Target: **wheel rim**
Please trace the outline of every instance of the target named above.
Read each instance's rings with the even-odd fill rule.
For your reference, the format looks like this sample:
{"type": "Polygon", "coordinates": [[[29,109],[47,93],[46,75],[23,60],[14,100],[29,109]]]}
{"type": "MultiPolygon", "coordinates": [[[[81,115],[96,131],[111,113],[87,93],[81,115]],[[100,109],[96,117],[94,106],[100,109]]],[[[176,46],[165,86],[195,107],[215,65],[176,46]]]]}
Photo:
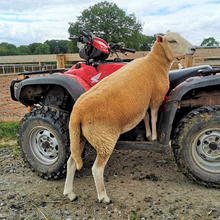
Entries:
{"type": "Polygon", "coordinates": [[[196,137],[193,143],[192,148],[192,155],[194,160],[199,167],[204,170],[210,173],[220,173],[220,129],[207,129],[207,130],[200,132],[196,137]]]}
{"type": "Polygon", "coordinates": [[[33,128],[30,133],[29,136],[29,141],[31,150],[34,155],[42,164],[47,165],[51,165],[55,163],[57,161],[58,157],[58,142],[55,136],[51,131],[46,128],[42,126],[38,126],[34,128],[33,128]]]}

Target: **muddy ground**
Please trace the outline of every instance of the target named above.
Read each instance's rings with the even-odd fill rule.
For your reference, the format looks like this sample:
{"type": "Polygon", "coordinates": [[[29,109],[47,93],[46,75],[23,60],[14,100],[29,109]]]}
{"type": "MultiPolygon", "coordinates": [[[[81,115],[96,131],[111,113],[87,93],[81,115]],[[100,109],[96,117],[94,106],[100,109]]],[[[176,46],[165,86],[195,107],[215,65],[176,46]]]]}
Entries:
{"type": "Polygon", "coordinates": [[[12,144],[13,147],[4,147],[0,149],[0,219],[62,219],[68,220],[83,219],[154,219],[220,219],[220,190],[214,189],[208,189],[195,184],[187,179],[179,172],[171,154],[163,154],[147,151],[115,151],[112,155],[107,165],[105,172],[105,180],[108,194],[114,203],[108,205],[99,203],[98,204],[95,187],[91,171],[91,167],[95,157],[95,153],[88,147],[83,169],[77,172],[75,180],[75,193],[79,196],[78,201],[72,202],[62,195],[64,184],[64,179],[56,181],[49,181],[42,179],[30,170],[20,157],[18,149],[12,144]]]}
{"type": "MultiPolygon", "coordinates": [[[[214,189],[208,189],[197,185],[185,178],[181,172],[179,172],[171,153],[165,154],[167,155],[149,151],[115,151],[108,162],[105,172],[105,177],[107,192],[113,203],[108,205],[97,202],[97,196],[91,170],[95,157],[95,152],[88,148],[83,169],[77,173],[75,180],[75,192],[79,198],[77,202],[72,202],[63,196],[64,179],[56,181],[49,181],[42,179],[30,170],[21,158],[15,140],[0,146],[0,219],[23,219],[30,220],[47,219],[51,220],[62,219],[66,220],[87,219],[166,219],[220,219],[220,190],[214,189]]],[[[20,104],[11,100],[9,92],[9,85],[14,76],[7,77],[0,77],[0,120],[4,121],[19,120],[28,111],[20,104]]]]}
{"type": "Polygon", "coordinates": [[[0,121],[19,121],[23,115],[27,113],[27,109],[21,104],[12,100],[10,94],[10,89],[9,89],[11,81],[17,76],[13,75],[4,75],[0,74],[0,121]]]}

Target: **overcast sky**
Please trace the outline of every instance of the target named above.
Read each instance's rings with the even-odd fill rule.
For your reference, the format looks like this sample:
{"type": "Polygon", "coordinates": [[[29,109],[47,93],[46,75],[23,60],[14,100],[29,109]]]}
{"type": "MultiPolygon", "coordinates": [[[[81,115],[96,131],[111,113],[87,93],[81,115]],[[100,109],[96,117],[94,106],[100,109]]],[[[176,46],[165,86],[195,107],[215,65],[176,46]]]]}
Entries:
{"type": "MultiPolygon", "coordinates": [[[[39,0],[35,1],[25,0],[1,0],[0,5],[0,42],[7,42],[17,45],[15,46],[26,45],[36,42],[40,42],[42,43],[47,40],[58,39],[68,39],[69,36],[67,31],[69,26],[68,22],[74,22],[84,9],[101,1],[95,0],[39,0]]],[[[118,7],[122,9],[128,14],[135,13],[136,17],[143,25],[143,33],[146,35],[153,35],[157,33],[164,33],[168,30],[179,32],[193,44],[198,46],[204,38],[213,37],[220,43],[220,1],[212,0],[171,0],[167,1],[157,0],[112,0],[118,7]]]]}

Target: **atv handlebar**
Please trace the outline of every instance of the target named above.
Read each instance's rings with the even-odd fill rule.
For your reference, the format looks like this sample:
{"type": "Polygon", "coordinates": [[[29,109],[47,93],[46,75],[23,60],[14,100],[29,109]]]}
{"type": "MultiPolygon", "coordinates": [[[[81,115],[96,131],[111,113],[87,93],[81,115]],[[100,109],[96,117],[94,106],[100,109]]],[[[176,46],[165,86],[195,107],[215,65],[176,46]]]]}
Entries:
{"type": "Polygon", "coordinates": [[[87,38],[89,36],[88,31],[84,30],[86,29],[81,29],[80,31],[80,35],[81,34],[85,37],[87,38]]]}
{"type": "Polygon", "coordinates": [[[86,43],[90,42],[92,39],[92,33],[85,29],[86,28],[81,28],[80,30],[80,34],[83,35],[79,37],[78,40],[79,42],[86,43]]]}
{"type": "Polygon", "coordinates": [[[114,52],[119,52],[119,51],[123,53],[124,55],[125,53],[126,52],[135,53],[136,51],[132,49],[126,48],[125,49],[125,44],[123,43],[109,43],[110,48],[111,52],[116,53],[114,52]]]}
{"type": "Polygon", "coordinates": [[[92,33],[89,31],[83,28],[80,30],[80,35],[81,33],[84,37],[88,38],[91,38],[92,37],[92,33]]]}
{"type": "Polygon", "coordinates": [[[135,53],[136,51],[132,49],[126,48],[123,50],[126,52],[135,53]]]}
{"type": "MultiPolygon", "coordinates": [[[[113,53],[111,54],[115,53],[117,56],[118,58],[117,52],[120,52],[126,55],[126,52],[135,53],[135,50],[127,48],[126,48],[124,43],[123,42],[115,43],[111,43],[107,44],[107,42],[100,38],[93,36],[92,32],[89,31],[84,28],[81,28],[80,31],[80,36],[78,37],[78,41],[84,44],[88,44],[93,46],[93,47],[106,54],[113,53]]],[[[81,49],[80,47],[79,49],[81,49]]]]}
{"type": "MultiPolygon", "coordinates": [[[[133,53],[137,52],[133,49],[125,48],[125,44],[121,42],[122,43],[109,43],[109,45],[111,52],[116,53],[114,52],[119,52],[119,51],[123,53],[124,55],[126,51],[127,52],[133,53]]],[[[91,42],[93,39],[92,32],[89,31],[84,28],[81,28],[80,31],[81,36],[78,39],[79,42],[86,43],[93,43],[91,42]]]]}

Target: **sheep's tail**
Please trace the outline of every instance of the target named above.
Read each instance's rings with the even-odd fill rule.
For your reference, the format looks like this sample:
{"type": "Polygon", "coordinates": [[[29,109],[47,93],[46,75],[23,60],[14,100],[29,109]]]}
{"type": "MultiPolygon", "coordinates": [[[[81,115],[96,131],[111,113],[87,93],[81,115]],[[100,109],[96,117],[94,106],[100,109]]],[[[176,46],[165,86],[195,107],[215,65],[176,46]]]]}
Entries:
{"type": "Polygon", "coordinates": [[[75,161],[77,170],[79,170],[81,169],[83,165],[82,154],[83,149],[80,148],[84,148],[84,145],[82,145],[81,140],[82,135],[81,132],[81,123],[73,118],[72,116],[73,120],[70,119],[69,127],[70,137],[70,142],[71,156],[74,160],[75,161]]]}

